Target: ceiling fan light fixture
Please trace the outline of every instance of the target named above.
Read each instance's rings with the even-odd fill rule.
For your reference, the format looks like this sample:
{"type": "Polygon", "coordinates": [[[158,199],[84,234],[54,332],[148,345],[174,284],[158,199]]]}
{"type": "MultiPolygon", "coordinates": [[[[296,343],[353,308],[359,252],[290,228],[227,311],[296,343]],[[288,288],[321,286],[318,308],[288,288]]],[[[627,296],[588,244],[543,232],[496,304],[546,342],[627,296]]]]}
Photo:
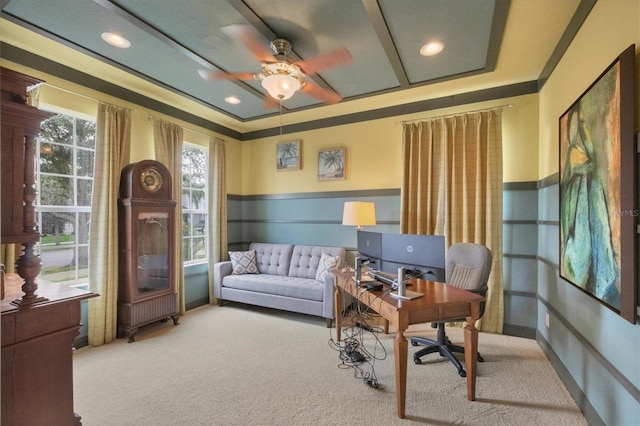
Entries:
{"type": "Polygon", "coordinates": [[[444,42],[437,40],[431,40],[422,46],[419,53],[423,56],[433,56],[441,52],[444,48],[444,42]]]}
{"type": "Polygon", "coordinates": [[[299,80],[289,75],[283,74],[273,74],[265,77],[262,81],[262,85],[274,99],[281,100],[285,100],[291,98],[295,92],[301,88],[301,84],[299,80]]]}

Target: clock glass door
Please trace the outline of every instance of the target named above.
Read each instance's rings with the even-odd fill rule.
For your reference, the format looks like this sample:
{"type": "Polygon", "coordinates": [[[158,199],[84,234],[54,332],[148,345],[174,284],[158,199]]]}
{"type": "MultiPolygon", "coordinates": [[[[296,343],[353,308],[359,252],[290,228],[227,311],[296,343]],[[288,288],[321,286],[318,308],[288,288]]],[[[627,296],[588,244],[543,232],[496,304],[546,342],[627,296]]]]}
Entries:
{"type": "Polygon", "coordinates": [[[137,261],[137,289],[140,295],[155,291],[168,289],[170,285],[169,274],[169,241],[170,237],[169,218],[169,214],[161,212],[140,212],[137,217],[137,236],[138,238],[137,249],[138,256],[137,261]]]}

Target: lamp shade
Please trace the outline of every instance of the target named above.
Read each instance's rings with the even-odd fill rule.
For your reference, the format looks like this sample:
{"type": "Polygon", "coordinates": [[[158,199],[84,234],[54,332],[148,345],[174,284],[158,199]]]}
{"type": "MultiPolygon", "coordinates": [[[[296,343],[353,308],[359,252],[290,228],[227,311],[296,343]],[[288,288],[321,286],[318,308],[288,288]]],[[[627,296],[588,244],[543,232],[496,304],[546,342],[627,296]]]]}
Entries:
{"type": "Polygon", "coordinates": [[[374,202],[366,202],[357,201],[353,202],[345,202],[344,206],[342,224],[354,226],[359,230],[363,226],[372,226],[376,225],[375,206],[374,202]]]}
{"type": "Polygon", "coordinates": [[[290,98],[301,86],[300,82],[295,78],[289,75],[283,74],[274,74],[266,76],[262,81],[261,84],[273,98],[280,100],[285,100],[290,98]]]}

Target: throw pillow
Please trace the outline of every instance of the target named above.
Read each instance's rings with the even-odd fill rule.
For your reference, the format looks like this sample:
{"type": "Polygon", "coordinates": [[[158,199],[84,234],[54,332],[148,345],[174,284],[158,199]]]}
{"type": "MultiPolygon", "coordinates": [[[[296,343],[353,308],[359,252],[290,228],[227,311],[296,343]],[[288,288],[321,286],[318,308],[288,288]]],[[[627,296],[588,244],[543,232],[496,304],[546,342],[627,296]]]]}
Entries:
{"type": "Polygon", "coordinates": [[[256,260],[256,254],[255,250],[248,250],[250,251],[238,252],[229,252],[229,256],[232,264],[232,274],[238,275],[241,274],[255,274],[259,273],[256,260]]]}
{"type": "Polygon", "coordinates": [[[322,253],[317,270],[316,275],[316,280],[321,282],[325,282],[324,281],[326,274],[337,267],[340,260],[340,256],[331,256],[325,253],[322,253]]]}

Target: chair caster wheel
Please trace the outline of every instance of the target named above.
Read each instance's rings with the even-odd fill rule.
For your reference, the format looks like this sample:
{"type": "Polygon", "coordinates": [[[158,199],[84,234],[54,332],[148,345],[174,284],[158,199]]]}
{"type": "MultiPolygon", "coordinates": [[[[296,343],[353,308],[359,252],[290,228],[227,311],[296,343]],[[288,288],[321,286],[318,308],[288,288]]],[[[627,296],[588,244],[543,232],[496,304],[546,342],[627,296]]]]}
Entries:
{"type": "Polygon", "coordinates": [[[418,342],[410,341],[411,345],[414,346],[418,346],[418,342]]]}
{"type": "Polygon", "coordinates": [[[419,358],[414,358],[414,363],[418,365],[422,364],[421,363],[421,359],[419,358]]]}
{"type": "Polygon", "coordinates": [[[485,361],[483,357],[480,355],[478,355],[477,360],[479,362],[483,362],[485,361]]]}
{"type": "Polygon", "coordinates": [[[462,378],[466,377],[466,372],[463,370],[459,371],[458,370],[458,374],[462,377],[464,377],[462,378]]]}

